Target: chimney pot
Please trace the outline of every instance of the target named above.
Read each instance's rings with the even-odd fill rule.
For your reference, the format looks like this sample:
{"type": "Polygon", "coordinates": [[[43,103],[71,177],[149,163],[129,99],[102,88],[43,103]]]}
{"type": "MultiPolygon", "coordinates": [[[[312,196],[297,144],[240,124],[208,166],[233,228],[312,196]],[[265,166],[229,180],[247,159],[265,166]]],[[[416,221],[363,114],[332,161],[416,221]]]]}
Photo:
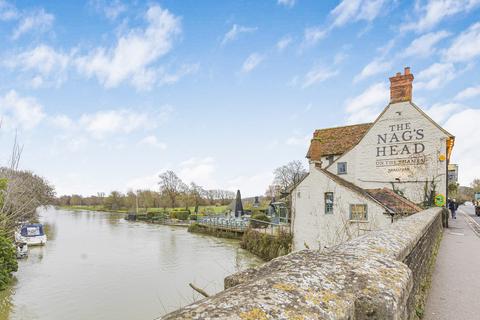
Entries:
{"type": "Polygon", "coordinates": [[[408,101],[412,101],[412,85],[414,78],[410,71],[410,67],[405,67],[403,76],[401,72],[397,72],[395,76],[390,78],[390,103],[394,103],[408,101]]]}

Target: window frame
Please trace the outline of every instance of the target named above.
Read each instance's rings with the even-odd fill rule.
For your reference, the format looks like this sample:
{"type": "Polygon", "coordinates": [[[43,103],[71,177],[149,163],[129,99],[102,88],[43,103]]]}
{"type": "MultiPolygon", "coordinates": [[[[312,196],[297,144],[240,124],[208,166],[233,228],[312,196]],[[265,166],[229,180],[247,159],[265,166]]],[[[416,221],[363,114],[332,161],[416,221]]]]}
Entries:
{"type": "Polygon", "coordinates": [[[350,221],[359,222],[368,222],[368,205],[366,204],[350,204],[350,221]],[[358,207],[356,206],[360,206],[364,207],[365,211],[365,218],[363,219],[358,219],[358,213],[356,212],[355,214],[356,216],[354,220],[353,215],[354,207],[358,207]]]}
{"type": "Polygon", "coordinates": [[[337,165],[337,173],[338,175],[347,174],[348,170],[347,162],[338,162],[337,165]],[[340,166],[343,165],[344,167],[344,171],[341,172],[340,170],[340,166]]]}
{"type": "Polygon", "coordinates": [[[324,195],[324,214],[333,214],[334,206],[334,193],[332,192],[325,192],[324,195]],[[327,195],[331,195],[331,204],[329,203],[327,203],[327,195]],[[331,207],[329,206],[326,205],[331,205],[331,207]]]}

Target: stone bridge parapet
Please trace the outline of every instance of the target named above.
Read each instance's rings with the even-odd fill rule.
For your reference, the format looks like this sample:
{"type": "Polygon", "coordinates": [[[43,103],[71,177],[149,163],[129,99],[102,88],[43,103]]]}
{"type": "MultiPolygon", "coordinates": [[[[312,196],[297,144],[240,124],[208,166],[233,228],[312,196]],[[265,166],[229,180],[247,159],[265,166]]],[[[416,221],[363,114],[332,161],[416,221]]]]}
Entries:
{"type": "Polygon", "coordinates": [[[433,259],[434,253],[443,233],[441,208],[432,208],[397,221],[388,228],[372,232],[325,251],[302,250],[273,260],[265,265],[235,274],[224,279],[226,290],[166,315],[162,319],[234,319],[243,320],[258,319],[262,320],[273,319],[414,319],[418,310],[418,304],[425,292],[425,284],[433,259]]]}

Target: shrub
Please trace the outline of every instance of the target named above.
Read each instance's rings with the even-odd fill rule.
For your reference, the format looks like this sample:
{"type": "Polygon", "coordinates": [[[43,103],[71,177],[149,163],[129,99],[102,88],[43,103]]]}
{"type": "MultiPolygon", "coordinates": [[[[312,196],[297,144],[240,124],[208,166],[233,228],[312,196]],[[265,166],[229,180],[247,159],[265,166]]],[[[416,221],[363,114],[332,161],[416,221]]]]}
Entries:
{"type": "Polygon", "coordinates": [[[196,221],[204,217],[206,215],[202,214],[191,214],[189,217],[190,220],[196,221]]]}
{"type": "Polygon", "coordinates": [[[190,215],[190,210],[173,210],[171,213],[171,218],[172,218],[180,220],[188,220],[188,219],[190,215]]]}
{"type": "Polygon", "coordinates": [[[253,228],[265,228],[269,225],[268,224],[270,221],[269,217],[263,213],[257,213],[259,214],[252,215],[250,225],[253,228]],[[259,221],[261,221],[267,222],[268,223],[263,223],[259,221]],[[254,221],[257,220],[259,220],[258,221],[254,221]]]}
{"type": "Polygon", "coordinates": [[[17,271],[18,267],[16,256],[16,249],[12,242],[8,239],[0,235],[0,291],[6,288],[10,282],[12,278],[12,272],[17,271]]]}

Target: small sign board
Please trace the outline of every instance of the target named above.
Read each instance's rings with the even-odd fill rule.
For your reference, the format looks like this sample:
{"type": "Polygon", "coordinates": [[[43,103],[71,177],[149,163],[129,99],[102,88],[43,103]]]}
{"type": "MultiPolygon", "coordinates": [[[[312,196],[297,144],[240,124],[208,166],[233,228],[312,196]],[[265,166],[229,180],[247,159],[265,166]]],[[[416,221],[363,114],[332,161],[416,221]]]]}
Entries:
{"type": "Polygon", "coordinates": [[[480,192],[476,192],[475,195],[475,201],[480,201],[480,192]]]}
{"type": "Polygon", "coordinates": [[[440,207],[445,205],[445,196],[442,194],[438,194],[437,196],[436,194],[434,201],[436,206],[440,207]]]}

